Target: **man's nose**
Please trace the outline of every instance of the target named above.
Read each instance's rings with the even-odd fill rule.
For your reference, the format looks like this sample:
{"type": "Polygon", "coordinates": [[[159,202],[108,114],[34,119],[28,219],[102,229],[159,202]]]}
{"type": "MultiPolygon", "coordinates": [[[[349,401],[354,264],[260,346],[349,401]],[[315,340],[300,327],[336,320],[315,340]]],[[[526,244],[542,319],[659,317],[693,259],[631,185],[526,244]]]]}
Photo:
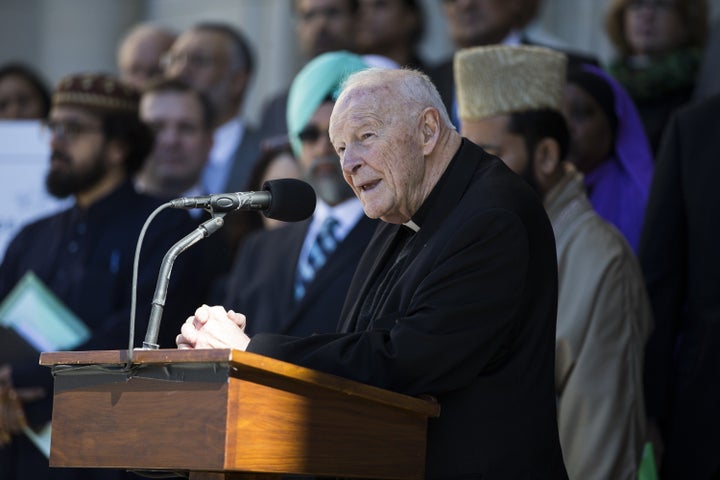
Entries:
{"type": "Polygon", "coordinates": [[[342,160],[341,162],[343,173],[347,175],[351,175],[355,173],[360,167],[362,163],[362,159],[357,155],[348,146],[343,154],[342,160]]]}
{"type": "Polygon", "coordinates": [[[179,139],[179,131],[175,128],[164,128],[156,133],[156,140],[160,143],[167,145],[171,145],[177,143],[179,139]]]}

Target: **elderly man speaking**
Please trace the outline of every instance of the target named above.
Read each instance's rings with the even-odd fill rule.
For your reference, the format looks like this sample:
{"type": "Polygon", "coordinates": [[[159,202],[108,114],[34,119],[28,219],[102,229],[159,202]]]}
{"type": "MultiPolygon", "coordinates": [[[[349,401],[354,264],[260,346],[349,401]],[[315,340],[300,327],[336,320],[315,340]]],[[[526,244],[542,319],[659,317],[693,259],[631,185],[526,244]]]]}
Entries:
{"type": "Polygon", "coordinates": [[[410,395],[430,394],[439,400],[442,414],[429,422],[425,477],[435,479],[567,479],[558,437],[554,386],[555,322],[557,299],[557,266],[552,228],[538,195],[500,160],[460,136],[453,127],[436,89],[426,76],[416,71],[369,69],[350,76],[335,105],[330,122],[330,138],[340,158],[343,172],[369,217],[383,220],[360,261],[339,319],[339,332],[302,338],[268,334],[245,335],[243,325],[254,320],[220,307],[201,307],[186,321],[177,340],[179,348],[234,347],[287,361],[410,395]]]}

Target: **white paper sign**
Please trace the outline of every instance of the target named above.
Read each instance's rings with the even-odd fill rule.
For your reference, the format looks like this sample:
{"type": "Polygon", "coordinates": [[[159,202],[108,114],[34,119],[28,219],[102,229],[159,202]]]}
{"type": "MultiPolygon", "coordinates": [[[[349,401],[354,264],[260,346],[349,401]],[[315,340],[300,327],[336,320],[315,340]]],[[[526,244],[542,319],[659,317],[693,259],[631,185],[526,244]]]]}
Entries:
{"type": "Polygon", "coordinates": [[[47,139],[43,138],[41,121],[11,121],[1,120],[0,125],[0,261],[2,261],[8,243],[20,228],[27,223],[71,205],[72,199],[58,200],[48,194],[45,187],[45,178],[49,163],[50,150],[47,139]]]}

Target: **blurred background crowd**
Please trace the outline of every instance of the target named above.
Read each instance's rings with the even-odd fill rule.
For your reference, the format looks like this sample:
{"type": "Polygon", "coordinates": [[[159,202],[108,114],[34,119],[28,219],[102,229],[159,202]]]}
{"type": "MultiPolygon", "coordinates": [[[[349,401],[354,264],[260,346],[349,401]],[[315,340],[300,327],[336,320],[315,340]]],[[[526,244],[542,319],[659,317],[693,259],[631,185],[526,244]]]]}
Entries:
{"type": "MultiPolygon", "coordinates": [[[[720,399],[720,257],[712,241],[718,238],[715,164],[720,150],[720,0],[205,0],[0,0],[0,120],[34,120],[43,122],[55,171],[86,158],[111,165],[85,173],[77,183],[49,176],[46,185],[51,195],[74,198],[73,207],[14,236],[0,270],[0,301],[31,268],[84,320],[118,317],[113,325],[90,325],[93,337],[80,348],[122,348],[125,339],[129,256],[139,225],[159,201],[180,196],[260,189],[268,178],[304,178],[315,188],[319,205],[309,221],[288,227],[256,215],[228,215],[223,232],[180,264],[176,276],[205,288],[174,294],[173,319],[161,336],[161,347],[171,347],[183,314],[199,303],[222,303],[261,320],[248,323],[248,331],[305,335],[334,328],[313,319],[336,319],[356,264],[375,227],[343,180],[327,131],[337,88],[346,74],[372,66],[387,68],[410,67],[424,71],[435,84],[458,131],[482,134],[486,113],[468,117],[460,95],[475,95],[473,74],[460,89],[456,52],[496,44],[541,46],[563,53],[562,100],[546,124],[558,125],[559,164],[538,187],[539,172],[517,169],[541,194],[552,218],[552,190],[566,177],[609,241],[569,260],[558,253],[561,276],[566,266],[581,278],[600,267],[616,272],[592,285],[561,278],[560,302],[603,290],[600,300],[584,298],[580,309],[559,320],[557,390],[563,448],[571,478],[637,478],[642,446],[653,445],[663,478],[720,479],[720,419],[714,401],[720,399]],[[596,417],[617,431],[638,427],[606,450],[607,470],[601,474],[591,451],[570,459],[570,445],[591,444],[575,427],[592,416],[585,398],[607,394],[640,404],[630,418],[598,411],[596,417]],[[562,335],[561,325],[610,324],[612,315],[618,331],[562,335]],[[138,208],[126,225],[103,225],[102,218],[131,203],[138,208]],[[99,290],[95,302],[109,308],[107,275],[118,291],[114,309],[87,308],[89,287],[99,290]],[[94,242],[109,237],[119,245],[101,253],[98,265],[91,265],[94,242]],[[314,255],[315,240],[329,232],[332,238],[320,258],[314,255]],[[605,375],[616,391],[593,392],[598,374],[605,375]],[[611,374],[608,360],[619,350],[624,355],[611,374]],[[599,261],[592,256],[610,244],[617,248],[599,261]],[[79,148],[101,131],[105,143],[79,148]],[[595,368],[573,376],[587,360],[592,355],[595,368]],[[637,373],[628,386],[619,384],[624,371],[637,373]],[[579,416],[562,420],[563,408],[579,416]],[[282,277],[287,291],[274,291],[282,277]]],[[[0,408],[0,480],[46,476],[47,467],[23,437],[9,441],[26,419],[16,405],[48,399],[49,375],[22,368],[0,354],[0,406],[16,413],[7,417],[0,408]]],[[[166,222],[157,233],[153,261],[146,262],[143,297],[151,296],[156,265],[179,226],[201,221],[196,213],[166,222]]],[[[466,135],[514,168],[508,152],[466,135]]],[[[559,245],[564,216],[552,219],[559,245]]],[[[530,138],[536,126],[531,115],[522,133],[530,138]]],[[[601,238],[586,231],[586,245],[601,238]]],[[[48,417],[48,404],[37,418],[48,417]]]]}

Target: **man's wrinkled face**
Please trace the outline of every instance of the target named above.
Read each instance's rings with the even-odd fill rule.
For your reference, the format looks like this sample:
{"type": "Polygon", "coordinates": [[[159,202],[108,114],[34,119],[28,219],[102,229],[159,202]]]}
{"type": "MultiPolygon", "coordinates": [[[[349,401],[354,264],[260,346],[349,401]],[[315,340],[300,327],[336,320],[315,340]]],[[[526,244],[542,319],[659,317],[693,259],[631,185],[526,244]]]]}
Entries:
{"type": "Polygon", "coordinates": [[[197,182],[206,163],[212,144],[212,132],[204,123],[202,106],[199,99],[190,92],[167,91],[163,92],[150,92],[143,95],[140,106],[140,118],[154,131],[155,139],[153,151],[143,167],[143,175],[153,176],[153,183],[172,189],[192,186],[197,182]]]}
{"type": "Polygon", "coordinates": [[[328,128],[333,108],[333,102],[324,102],[316,111],[299,134],[301,142],[301,148],[300,163],[306,179],[313,187],[320,198],[330,205],[336,205],[352,196],[352,191],[344,181],[338,158],[328,136],[328,128]]]}
{"type": "Polygon", "coordinates": [[[50,167],[46,180],[48,191],[53,195],[60,198],[90,190],[105,176],[109,168],[106,160],[107,144],[102,129],[102,124],[100,118],[82,109],[69,107],[55,107],[50,111],[47,127],[51,151],[50,167]]]}
{"type": "Polygon", "coordinates": [[[399,104],[390,100],[395,96],[387,85],[377,88],[347,92],[335,106],[330,125],[330,134],[334,147],[340,158],[345,179],[361,201],[366,215],[371,218],[379,218],[389,223],[403,223],[408,221],[419,208],[424,200],[426,192],[422,188],[426,170],[422,146],[419,117],[407,110],[400,112],[390,110],[399,104]]]}

